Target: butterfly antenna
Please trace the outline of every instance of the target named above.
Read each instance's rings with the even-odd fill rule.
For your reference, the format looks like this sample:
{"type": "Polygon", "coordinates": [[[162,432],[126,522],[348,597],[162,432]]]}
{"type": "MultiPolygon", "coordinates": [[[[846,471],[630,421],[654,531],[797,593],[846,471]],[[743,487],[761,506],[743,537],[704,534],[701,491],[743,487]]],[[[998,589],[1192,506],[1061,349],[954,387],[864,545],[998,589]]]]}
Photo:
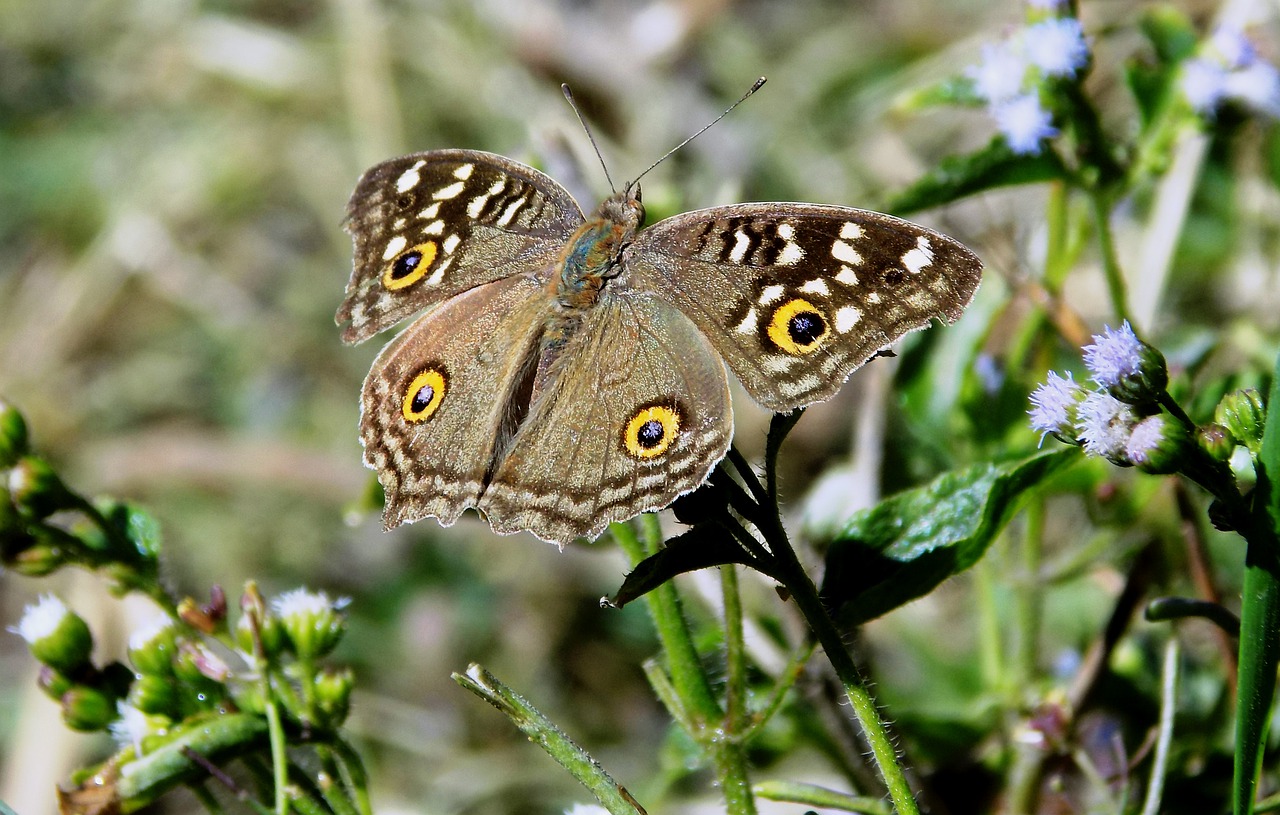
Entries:
{"type": "Polygon", "coordinates": [[[733,110],[760,89],[766,83],[767,78],[762,76],[735,102],[723,111],[720,115],[674,147],[638,175],[628,186],[638,183],[641,178],[676,152],[685,146],[711,127],[715,125],[733,110]]]}
{"type": "Polygon", "coordinates": [[[599,160],[611,190],[616,193],[616,188],[612,180],[601,152],[592,132],[579,108],[568,84],[562,82],[562,92],[573,110],[585,132],[599,160]]]}

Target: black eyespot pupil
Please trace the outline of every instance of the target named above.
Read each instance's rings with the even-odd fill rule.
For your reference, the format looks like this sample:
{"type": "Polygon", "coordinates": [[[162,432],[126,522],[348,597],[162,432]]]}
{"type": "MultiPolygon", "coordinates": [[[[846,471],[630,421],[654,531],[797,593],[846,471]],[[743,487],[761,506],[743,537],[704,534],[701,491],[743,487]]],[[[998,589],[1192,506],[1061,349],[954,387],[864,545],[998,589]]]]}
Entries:
{"type": "Polygon", "coordinates": [[[417,391],[412,400],[410,408],[413,413],[420,413],[426,410],[430,404],[434,396],[434,389],[429,385],[424,385],[417,391]]]}
{"type": "Polygon", "coordinates": [[[422,253],[418,251],[412,251],[397,258],[393,265],[391,275],[393,279],[401,279],[411,274],[418,266],[422,259],[422,253]]]}
{"type": "Polygon", "coordinates": [[[636,439],[638,445],[646,449],[651,449],[661,444],[665,436],[665,429],[663,423],[655,419],[646,422],[638,429],[636,439]]]}
{"type": "Polygon", "coordinates": [[[788,323],[788,332],[792,341],[798,345],[805,346],[813,344],[825,333],[826,328],[825,323],[819,314],[812,312],[800,312],[791,317],[788,323]]]}
{"type": "Polygon", "coordinates": [[[407,209],[412,205],[414,200],[413,196],[407,193],[404,193],[397,197],[396,204],[400,209],[407,209]]]}
{"type": "Polygon", "coordinates": [[[902,281],[904,274],[901,269],[893,268],[885,272],[884,279],[887,284],[896,285],[902,281]]]}

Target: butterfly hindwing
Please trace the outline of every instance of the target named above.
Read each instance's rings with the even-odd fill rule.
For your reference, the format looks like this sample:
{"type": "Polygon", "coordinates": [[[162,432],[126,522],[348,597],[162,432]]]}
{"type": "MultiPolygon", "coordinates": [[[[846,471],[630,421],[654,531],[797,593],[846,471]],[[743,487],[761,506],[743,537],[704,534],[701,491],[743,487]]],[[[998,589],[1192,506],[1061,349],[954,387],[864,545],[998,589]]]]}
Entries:
{"type": "Polygon", "coordinates": [[[552,303],[537,296],[541,288],[531,276],[518,276],[478,286],[457,296],[415,321],[382,350],[364,384],[360,427],[366,465],[377,471],[387,499],[383,517],[386,528],[429,516],[437,517],[443,525],[451,525],[465,508],[475,505],[481,495],[512,394],[525,374],[527,361],[552,303]]]}
{"type": "Polygon", "coordinates": [[[832,397],[852,371],[905,333],[924,327],[933,319],[954,322],[975,293],[983,264],[961,243],[924,227],[889,216],[853,208],[807,204],[756,203],[699,210],[668,218],[639,233],[623,255],[630,286],[655,290],[699,326],[754,399],[774,411],[788,410],[832,397]]]}
{"type": "Polygon", "coordinates": [[[542,391],[534,393],[528,413],[479,504],[495,531],[531,530],[538,537],[563,544],[579,536],[597,537],[610,522],[625,520],[645,510],[658,509],[700,485],[729,448],[733,427],[726,372],[710,343],[691,321],[664,301],[646,292],[606,290],[560,353],[542,391]]]}
{"type": "Polygon", "coordinates": [[[568,235],[584,221],[581,210],[567,191],[551,178],[527,166],[495,154],[466,150],[436,150],[389,160],[369,169],[361,178],[348,203],[346,226],[354,241],[354,269],[336,318],[339,323],[349,322],[342,339],[357,343],[410,315],[478,285],[532,269],[549,270],[568,235]]]}

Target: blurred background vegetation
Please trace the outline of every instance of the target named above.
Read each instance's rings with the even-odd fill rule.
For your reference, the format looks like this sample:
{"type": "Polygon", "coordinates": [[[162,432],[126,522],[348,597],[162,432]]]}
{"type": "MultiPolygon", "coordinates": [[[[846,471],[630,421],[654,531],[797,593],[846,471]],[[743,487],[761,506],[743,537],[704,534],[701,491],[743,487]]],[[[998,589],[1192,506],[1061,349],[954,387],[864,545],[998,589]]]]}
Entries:
{"type": "MultiPolygon", "coordinates": [[[[0,0],[0,394],[26,411],[36,444],[81,491],[126,496],[146,504],[164,523],[169,584],[190,595],[256,578],[268,593],[304,585],[351,597],[352,630],[337,658],[356,667],[360,686],[351,728],[367,755],[380,812],[555,813],[588,796],[500,717],[449,681],[449,673],[478,660],[541,706],[638,795],[671,812],[718,812],[717,795],[648,688],[639,664],[657,649],[644,609],[599,610],[628,567],[608,540],[559,552],[524,535],[500,539],[472,517],[445,531],[431,520],[384,535],[376,514],[357,511],[372,475],[362,467],[356,429],[359,386],[380,343],[345,348],[331,320],[350,270],[350,241],[340,227],[345,201],[362,169],[392,155],[446,146],[490,150],[542,166],[592,208],[607,186],[558,85],[571,83],[617,180],[631,177],[767,74],[765,91],[645,179],[651,216],[739,200],[808,200],[875,208],[946,155],[985,145],[993,128],[978,110],[901,111],[902,94],[956,75],[1023,13],[1020,5],[973,0],[596,2],[407,0],[0,0]]],[[[1025,186],[915,216],[970,243],[989,265],[979,300],[958,326],[911,339],[901,364],[930,373],[891,393],[896,362],[879,361],[858,373],[838,398],[807,413],[785,450],[785,493],[797,509],[815,476],[836,464],[854,474],[840,500],[855,505],[981,455],[1031,450],[1037,439],[1025,426],[981,438],[974,415],[1022,413],[1028,379],[1007,403],[963,402],[964,366],[979,349],[998,357],[1014,320],[1031,305],[1020,282],[1035,270],[1045,190],[1025,186]]],[[[859,642],[913,764],[930,770],[956,812],[986,810],[983,740],[1009,710],[991,677],[994,656],[980,649],[973,598],[1009,601],[1000,581],[1024,575],[1015,555],[997,546],[982,569],[865,628],[859,642]]],[[[1241,126],[1211,145],[1157,320],[1142,327],[1167,333],[1175,364],[1225,336],[1238,359],[1266,358],[1276,326],[1277,141],[1269,129],[1241,126]]],[[[1173,511],[1164,527],[1109,533],[1089,524],[1116,507],[1104,496],[1051,517],[1038,695],[1064,688],[1106,623],[1137,550],[1178,534],[1173,511]]],[[[0,796],[23,814],[52,811],[52,785],[109,747],[62,730],[56,705],[34,691],[35,665],[17,636],[0,636],[0,796]]],[[[842,711],[816,666],[790,708],[755,745],[761,774],[846,787],[863,772],[842,711]]],[[[1135,115],[1119,81],[1123,61],[1142,58],[1138,4],[1094,2],[1080,9],[1098,61],[1090,84],[1108,125],[1122,132],[1135,115]]],[[[120,646],[138,609],[105,597],[94,578],[74,573],[39,582],[0,573],[0,620],[12,625],[39,591],[56,591],[91,622],[105,647],[120,646]]],[[[779,640],[800,641],[797,623],[763,578],[744,577],[755,661],[764,675],[786,662],[779,640]]],[[[1117,658],[1129,715],[1149,724],[1156,699],[1159,632],[1140,627],[1117,658]]],[[[1187,691],[1192,719],[1227,704],[1221,655],[1211,630],[1186,626],[1188,657],[1208,666],[1187,691]]],[[[1094,329],[1111,316],[1096,263],[1086,251],[1068,289],[1070,306],[1094,329]]],[[[738,446],[758,455],[767,415],[736,393],[738,446]]],[[[695,620],[714,616],[715,575],[682,578],[695,620]]],[[[1153,482],[1127,482],[1122,512],[1173,496],[1153,482]]],[[[1179,7],[1206,29],[1217,7],[1193,0],[1179,7]]],[[[1122,256],[1140,240],[1133,222],[1119,222],[1122,256]]],[[[1123,723],[1101,715],[1099,745],[1123,723]]],[[[1209,548],[1236,546],[1208,532],[1209,548]]],[[[1206,747],[1204,766],[1227,759],[1206,747]]],[[[1177,561],[1159,578],[1177,584],[1177,561]]],[[[177,795],[168,812],[192,805],[177,795]]]]}

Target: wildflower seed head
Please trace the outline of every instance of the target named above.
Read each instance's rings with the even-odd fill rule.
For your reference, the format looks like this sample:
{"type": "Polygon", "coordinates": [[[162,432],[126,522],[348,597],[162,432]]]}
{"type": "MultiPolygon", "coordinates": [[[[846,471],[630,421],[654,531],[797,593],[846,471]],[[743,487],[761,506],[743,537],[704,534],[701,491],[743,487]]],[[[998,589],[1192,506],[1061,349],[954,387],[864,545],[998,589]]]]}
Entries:
{"type": "Polygon", "coordinates": [[[1075,429],[1078,409],[1085,396],[1084,390],[1072,380],[1070,372],[1065,378],[1050,370],[1046,381],[1030,394],[1032,409],[1028,411],[1032,428],[1044,434],[1052,434],[1070,443],[1075,443],[1075,429]]]}

